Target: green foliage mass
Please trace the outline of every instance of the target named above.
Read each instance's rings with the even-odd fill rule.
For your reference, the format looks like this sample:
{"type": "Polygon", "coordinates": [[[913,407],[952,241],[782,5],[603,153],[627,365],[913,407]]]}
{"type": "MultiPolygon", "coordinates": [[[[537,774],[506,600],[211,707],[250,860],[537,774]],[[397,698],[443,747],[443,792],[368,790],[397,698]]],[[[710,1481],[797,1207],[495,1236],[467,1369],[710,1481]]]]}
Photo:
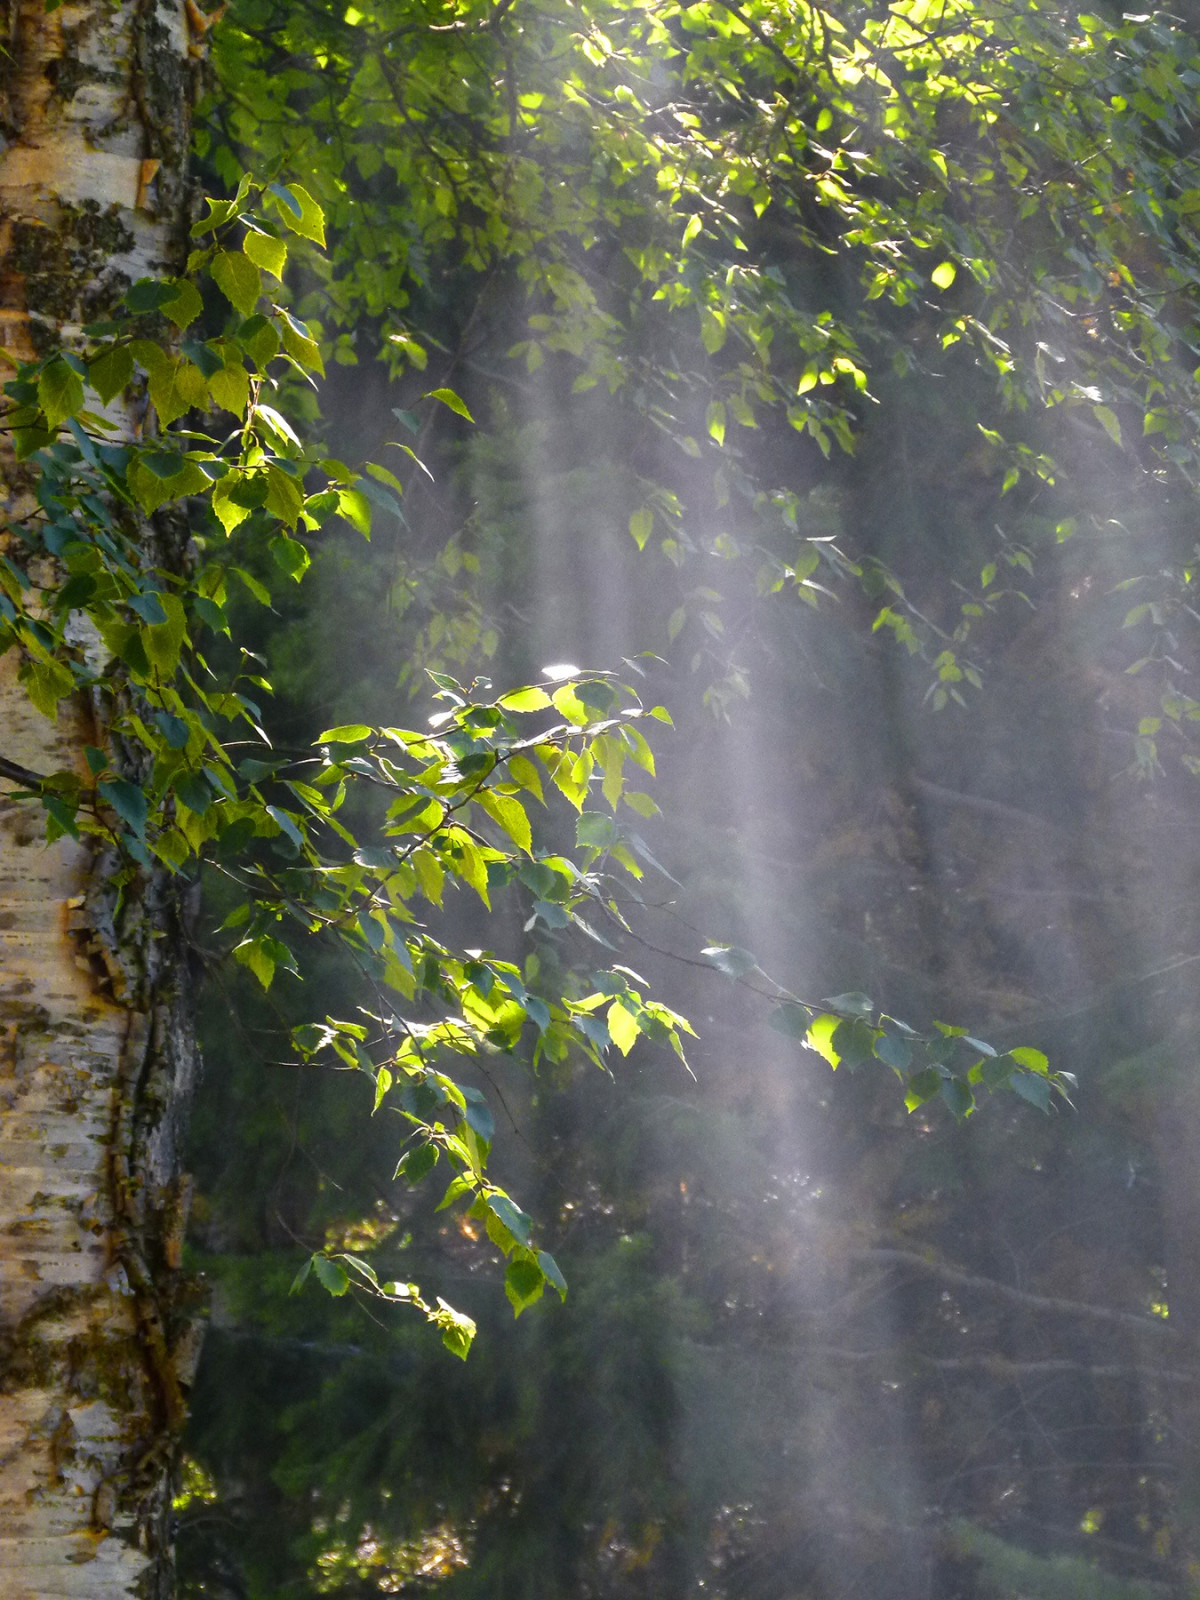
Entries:
{"type": "MultiPolygon", "coordinates": [[[[416,918],[413,901],[440,909],[448,884],[472,889],[487,910],[493,893],[512,886],[532,897],[531,924],[588,926],[581,909],[600,905],[607,864],[641,875],[620,828],[603,812],[584,810],[593,783],[614,814],[626,798],[625,762],[654,771],[641,720],[670,718],[606,677],[564,669],[547,682],[484,700],[436,674],[439,710],[427,731],[349,724],[324,730],[312,751],[280,751],[263,730],[260,697],[272,691],[256,653],[231,643],[230,587],[269,608],[271,591],[251,570],[263,545],[282,580],[301,580],[311,560],[305,540],[336,514],[369,538],[373,509],[399,515],[400,480],[376,465],[360,474],[304,444],[273,398],[276,363],[307,377],[322,361],[307,327],[278,303],[261,312],[264,269],[278,278],[286,262],[288,233],[321,242],[322,210],[300,185],[255,190],[247,178],[195,228],[189,279],[139,282],[125,296],[128,318],[86,328],[91,345],[25,365],[7,386],[7,420],[18,458],[38,467],[36,508],[17,528],[31,557],[55,560],[59,582],[35,582],[23,565],[3,556],[3,647],[21,650],[20,677],[34,705],[53,720],[64,697],[88,690],[104,710],[108,748],[87,747],[87,773],[25,774],[24,797],[42,801],[50,837],[91,835],[115,846],[126,864],[113,877],[119,888],[155,865],[179,874],[211,860],[235,903],[222,925],[233,957],[269,990],[278,972],[301,976],[294,942],[325,933],[345,947],[375,1003],[353,1019],[300,1024],[291,1036],[303,1062],[327,1058],[370,1076],[375,1109],[396,1109],[409,1139],[397,1170],[416,1183],[443,1159],[453,1174],[443,1205],[464,1198],[508,1261],[505,1288],[517,1314],[564,1279],[550,1255],[535,1246],[530,1218],[484,1173],[495,1125],[482,1093],[456,1084],[444,1062],[516,1048],[529,1029],[532,1063],[561,1061],[573,1045],[598,1065],[612,1046],[625,1055],[642,1035],[670,1044],[681,1058],[685,1020],[641,991],[637,974],[622,966],[597,973],[559,996],[538,996],[512,961],[450,951],[416,918]],[[107,407],[142,380],[162,431],[194,412],[211,422],[233,413],[225,437],[179,427],[128,443],[109,442],[117,424],[85,404],[87,387],[107,407]],[[529,802],[545,808],[548,789],[577,812],[578,859],[534,847],[529,802]],[[187,500],[197,519],[184,572],[143,534],[143,520],[187,500]],[[236,318],[229,333],[207,339],[150,337],[165,316],[183,336],[205,309],[198,285],[213,282],[236,318]],[[391,994],[415,1009],[398,1017],[391,994]]],[[[421,1307],[456,1354],[467,1354],[474,1326],[444,1304],[428,1307],[414,1284],[379,1281],[369,1263],[346,1253],[311,1260],[317,1280],[334,1295],[345,1294],[351,1272],[376,1295],[421,1307]]],[[[463,411],[452,390],[428,396],[463,411]]],[[[653,803],[634,792],[635,812],[653,803]]]]}
{"type": "MultiPolygon", "coordinates": [[[[115,844],[129,864],[117,883],[156,863],[178,873],[211,858],[237,898],[222,925],[234,957],[268,990],[278,972],[301,976],[291,937],[327,933],[345,945],[377,997],[361,1021],[332,1018],[292,1029],[303,1062],[326,1057],[371,1076],[377,1113],[393,1091],[412,1134],[396,1171],[417,1183],[444,1158],[453,1175],[443,1205],[463,1199],[508,1261],[504,1288],[517,1314],[564,1280],[552,1256],[534,1245],[529,1217],[484,1174],[495,1124],[483,1096],[442,1071],[444,1058],[516,1049],[530,1027],[532,1064],[563,1061],[572,1045],[600,1066],[611,1047],[626,1056],[641,1036],[670,1044],[682,1059],[683,1018],[643,993],[637,973],[618,965],[547,998],[530,991],[517,963],[449,950],[416,920],[413,901],[441,908],[447,881],[470,887],[489,910],[493,891],[518,885],[533,897],[528,928],[577,926],[606,945],[582,914],[591,902],[619,926],[624,920],[605,884],[610,865],[641,879],[636,837],[613,818],[623,803],[640,816],[657,810],[647,795],[627,790],[626,763],[655,772],[640,719],[670,717],[606,677],[551,670],[550,681],[488,699],[435,672],[440,711],[427,732],[346,723],[319,734],[315,753],[279,751],[263,729],[260,697],[272,690],[256,652],[234,645],[229,614],[231,585],[268,608],[272,597],[247,551],[265,547],[282,578],[300,581],[312,561],[306,540],[335,515],[369,538],[374,510],[401,520],[402,481],[375,463],[360,473],[306,444],[272,399],[287,371],[306,381],[324,368],[311,328],[274,299],[263,312],[264,273],[281,280],[291,237],[324,244],[324,210],[300,184],[256,187],[244,177],[231,200],[210,201],[183,279],[139,282],[125,295],[126,318],[86,327],[87,346],[24,366],[6,388],[15,454],[38,468],[37,509],[19,528],[31,554],[55,559],[63,581],[47,588],[4,557],[4,645],[22,650],[21,678],[35,706],[52,719],[65,696],[88,690],[107,708],[110,749],[88,747],[87,778],[69,770],[32,776],[51,837],[89,833],[115,844]],[[576,810],[575,859],[535,849],[528,802],[545,805],[544,783],[576,810]],[[194,558],[182,573],[142,536],[142,520],[186,501],[192,509],[194,558]],[[109,442],[117,426],[86,403],[88,387],[106,408],[142,382],[159,428],[139,442],[109,442]],[[210,283],[228,306],[229,331],[205,340],[192,336],[210,283]],[[224,437],[179,425],[191,414],[234,422],[224,437]],[[434,1015],[395,1016],[389,993],[434,1015]],[[612,813],[586,808],[595,789],[612,813]],[[239,658],[224,675],[214,651],[239,658]]],[[[939,1094],[957,1117],[973,1110],[976,1088],[1009,1085],[1043,1111],[1067,1083],[1037,1050],[1000,1051],[945,1023],[927,1038],[851,993],[818,1007],[780,990],[773,1021],[836,1065],[882,1061],[903,1080],[910,1110],[939,1094]]],[[[311,1259],[318,1282],[337,1297],[352,1283],[424,1310],[454,1351],[465,1356],[474,1326],[443,1303],[432,1309],[414,1284],[380,1280],[369,1263],[346,1252],[311,1259]]],[[[704,952],[728,977],[754,971],[754,958],[729,946],[704,952]]],[[[471,421],[459,395],[442,385],[424,395],[471,421]]]]}

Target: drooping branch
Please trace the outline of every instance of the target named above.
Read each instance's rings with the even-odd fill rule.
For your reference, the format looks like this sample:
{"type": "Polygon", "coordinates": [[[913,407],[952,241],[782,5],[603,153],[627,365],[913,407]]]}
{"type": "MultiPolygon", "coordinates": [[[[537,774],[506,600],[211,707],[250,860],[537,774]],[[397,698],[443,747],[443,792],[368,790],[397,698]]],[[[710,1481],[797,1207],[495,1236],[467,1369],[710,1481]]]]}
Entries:
{"type": "Polygon", "coordinates": [[[837,1362],[866,1364],[874,1362],[895,1366],[910,1360],[921,1367],[933,1371],[983,1375],[1004,1383],[1016,1382],[1022,1379],[1077,1375],[1099,1380],[1149,1379],[1170,1384],[1193,1385],[1200,1382],[1200,1372],[1183,1368],[1166,1368],[1139,1362],[1092,1363],[1065,1358],[1011,1359],[992,1352],[971,1356],[941,1357],[893,1349],[855,1350],[836,1346],[804,1347],[804,1354],[837,1362]]]}
{"type": "Polygon", "coordinates": [[[1179,1338],[1176,1330],[1163,1321],[1133,1313],[1063,1298],[1042,1295],[1019,1289],[994,1279],[966,1272],[915,1251],[895,1248],[878,1248],[853,1252],[852,1259],[873,1265],[893,1264],[934,1277],[943,1282],[1009,1302],[1037,1312],[1105,1323],[1135,1332],[1173,1340],[1179,1338]]]}

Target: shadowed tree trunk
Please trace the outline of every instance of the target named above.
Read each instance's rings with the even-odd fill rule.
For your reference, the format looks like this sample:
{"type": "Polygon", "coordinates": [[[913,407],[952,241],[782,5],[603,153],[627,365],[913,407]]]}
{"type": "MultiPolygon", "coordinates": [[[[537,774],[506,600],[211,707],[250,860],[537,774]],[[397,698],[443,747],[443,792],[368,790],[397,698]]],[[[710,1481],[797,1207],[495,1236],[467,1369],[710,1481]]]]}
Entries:
{"type": "MultiPolygon", "coordinates": [[[[0,1574],[8,1598],[164,1596],[173,1591],[169,1554],[170,1478],[196,1336],[178,1253],[186,1205],[176,1157],[179,1114],[194,1072],[181,921],[172,884],[148,872],[118,895],[108,885],[114,861],[67,840],[47,848],[37,804],[0,799],[0,1574]]],[[[186,247],[188,122],[196,64],[183,0],[88,0],[46,12],[45,0],[12,0],[0,26],[0,344],[15,359],[34,357],[108,311],[137,277],[178,267],[186,247]]],[[[12,653],[0,659],[0,756],[39,773],[79,764],[83,744],[104,745],[104,706],[76,704],[53,725],[29,706],[12,653]]],[[[29,507],[33,474],[6,456],[0,459],[7,528],[29,507]]],[[[0,531],[0,549],[19,563],[23,546],[13,531],[0,531]]],[[[132,411],[114,419],[127,431],[137,426],[132,411]]]]}

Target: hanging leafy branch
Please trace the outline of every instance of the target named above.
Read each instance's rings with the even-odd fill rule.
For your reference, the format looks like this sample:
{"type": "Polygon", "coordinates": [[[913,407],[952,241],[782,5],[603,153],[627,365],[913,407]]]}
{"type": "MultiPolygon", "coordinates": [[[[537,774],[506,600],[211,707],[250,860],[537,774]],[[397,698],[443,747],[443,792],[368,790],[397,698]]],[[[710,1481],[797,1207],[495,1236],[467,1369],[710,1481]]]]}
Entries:
{"type": "Polygon", "coordinates": [[[751,952],[735,945],[712,945],[701,954],[729,979],[746,983],[773,1006],[766,1021],[778,1033],[797,1040],[823,1058],[833,1070],[882,1065],[892,1070],[905,1089],[905,1106],[911,1113],[937,1097],[960,1119],[974,1113],[982,1093],[1008,1088],[1039,1110],[1048,1111],[1056,1096],[1069,1105],[1076,1080],[1070,1072],[1052,1071],[1046,1054],[1026,1045],[1003,1050],[958,1025],[935,1021],[927,1032],[878,1009],[870,997],[855,990],[819,1001],[804,1000],[767,976],[751,952]]]}
{"type": "MultiPolygon", "coordinates": [[[[440,712],[427,730],[342,726],[326,731],[314,752],[281,752],[266,735],[260,701],[272,688],[255,653],[233,643],[231,599],[269,608],[272,592],[260,574],[264,549],[282,581],[302,579],[323,521],[339,515],[369,537],[373,513],[399,514],[400,479],[374,464],[360,474],[306,446],[275,401],[282,379],[322,373],[321,355],[306,326],[264,293],[264,275],[282,276],[290,234],[322,242],[322,211],[300,186],[257,188],[244,179],[233,200],[210,202],[184,279],[136,283],[125,296],[125,316],[84,328],[87,345],[24,365],[8,384],[5,423],[18,458],[38,470],[33,504],[14,528],[24,549],[0,556],[0,648],[20,651],[20,677],[34,706],[53,720],[65,698],[88,692],[103,732],[84,752],[88,769],[35,773],[6,761],[3,774],[46,811],[48,836],[90,837],[118,851],[117,884],[130,888],[140,868],[190,874],[205,860],[228,881],[237,904],[222,926],[233,956],[267,989],[279,971],[299,975],[304,940],[325,934],[347,951],[378,998],[373,1014],[297,1027],[293,1039],[304,1060],[339,1061],[372,1077],[376,1109],[393,1104],[410,1132],[397,1172],[415,1182],[443,1160],[453,1175],[445,1202],[467,1201],[508,1260],[506,1287],[517,1312],[564,1279],[517,1203],[486,1176],[493,1122],[482,1095],[450,1077],[445,1063],[529,1045],[533,1061],[562,1061],[573,1047],[601,1066],[611,1045],[626,1053],[640,1036],[666,1042],[681,1056],[686,1023],[618,966],[563,996],[539,996],[514,962],[453,952],[420,922],[415,905],[441,908],[448,885],[472,889],[485,908],[504,887],[523,888],[545,927],[587,926],[582,911],[600,892],[599,875],[535,841],[530,807],[545,808],[548,791],[581,813],[594,779],[610,807],[654,808],[646,795],[626,790],[625,764],[654,769],[641,722],[668,716],[603,674],[566,673],[490,700],[439,676],[440,712]],[[211,283],[234,313],[231,331],[205,340],[191,335],[211,283]],[[143,386],[153,413],[133,440],[119,440],[113,409],[136,403],[143,386]],[[182,571],[166,554],[192,526],[192,551],[182,571]],[[172,521],[172,509],[187,501],[187,525],[172,521]],[[197,413],[212,431],[180,426],[197,413]]],[[[423,1309],[459,1355],[470,1343],[469,1319],[424,1302],[414,1286],[386,1289],[359,1263],[358,1281],[423,1309]]],[[[336,1289],[342,1269],[319,1257],[318,1278],[336,1289]]],[[[432,397],[461,406],[449,390],[432,397]]]]}
{"type": "MultiPolygon", "coordinates": [[[[361,1072],[373,1082],[375,1112],[395,1112],[406,1129],[396,1174],[415,1184],[441,1165],[449,1180],[441,1205],[464,1204],[506,1259],[505,1289],[517,1315],[564,1278],[522,1208],[487,1172],[494,1125],[484,1094],[456,1079],[450,1065],[522,1050],[536,1067],[577,1053],[601,1067],[644,1037],[683,1056],[688,1025],[622,963],[570,975],[554,994],[537,992],[538,966],[451,948],[432,929],[450,887],[473,891],[486,911],[503,891],[525,897],[529,929],[576,930],[611,949],[589,915],[622,921],[609,881],[614,873],[640,878],[645,847],[623,817],[653,815],[654,800],[628,782],[630,771],[655,772],[645,727],[670,716],[607,674],[549,668],[542,683],[495,695],[489,683],[433,674],[439,710],[424,730],[348,723],[325,730],[311,750],[280,750],[265,732],[261,699],[272,691],[260,657],[234,639],[233,604],[271,607],[264,554],[281,583],[301,580],[324,522],[338,516],[369,537],[375,514],[400,516],[401,479],[372,463],[361,473],[307,445],[282,410],[287,383],[323,372],[318,342],[265,285],[282,277],[292,238],[323,243],[323,211],[302,187],[241,182],[232,200],[210,201],[184,278],[133,284],[122,315],[83,329],[85,344],[22,366],[6,387],[5,425],[18,458],[37,471],[29,508],[12,527],[21,544],[0,555],[0,650],[18,650],[20,679],[37,710],[54,720],[64,699],[87,693],[99,730],[82,767],[38,774],[0,757],[0,773],[45,810],[48,837],[88,838],[115,853],[117,887],[135,894],[139,871],[191,874],[208,862],[235,903],[220,929],[227,951],[267,990],[281,971],[299,978],[310,939],[332,939],[352,962],[373,1002],[351,1017],[305,1022],[291,1033],[299,1058],[361,1072]],[[214,337],[197,335],[207,296],[229,327],[214,337]],[[574,854],[563,853],[554,807],[574,818],[574,854]],[[136,432],[127,418],[146,403],[136,432]]],[[[952,1027],[926,1038],[852,994],[815,1008],[780,991],[771,1021],[837,1065],[881,1061],[902,1077],[910,1109],[938,1094],[958,1117],[973,1110],[976,1089],[1008,1085],[1043,1110],[1066,1083],[1035,1050],[1000,1052],[952,1027]],[[978,1059],[954,1063],[960,1040],[978,1059]]],[[[467,1354],[471,1320],[409,1283],[382,1282],[361,1257],[322,1251],[303,1267],[335,1295],[356,1288],[421,1310],[456,1354],[467,1354]]],[[[720,946],[706,955],[731,976],[745,976],[744,953],[720,946]]],[[[465,410],[454,391],[436,389],[426,397],[465,410]]]]}

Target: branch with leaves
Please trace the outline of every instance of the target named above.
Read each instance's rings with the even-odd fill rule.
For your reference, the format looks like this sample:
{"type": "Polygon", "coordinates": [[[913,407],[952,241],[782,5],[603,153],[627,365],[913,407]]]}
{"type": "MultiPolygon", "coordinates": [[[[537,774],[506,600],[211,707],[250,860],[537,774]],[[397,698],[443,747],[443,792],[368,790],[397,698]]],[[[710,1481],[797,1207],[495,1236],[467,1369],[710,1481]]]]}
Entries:
{"type": "MultiPolygon", "coordinates": [[[[395,1174],[415,1184],[442,1163],[450,1177],[441,1205],[463,1204],[506,1259],[505,1289],[517,1314],[565,1279],[517,1202],[487,1175],[494,1123],[483,1092],[458,1081],[450,1066],[508,1052],[555,1064],[575,1053],[601,1067],[645,1038],[683,1055],[688,1021],[646,993],[645,980],[621,962],[571,975],[551,993],[538,992],[538,964],[450,948],[433,930],[449,887],[471,890],[487,913],[497,893],[524,897],[528,931],[576,930],[611,950],[588,914],[624,925],[610,876],[642,877],[643,842],[622,818],[654,815],[656,803],[629,778],[655,769],[645,728],[670,716],[606,673],[550,667],[541,683],[495,695],[490,684],[432,674],[440,708],[426,729],[339,724],[301,753],[273,746],[259,702],[272,691],[261,658],[234,638],[233,605],[272,606],[263,555],[283,583],[302,580],[325,521],[339,517],[369,538],[374,515],[400,516],[401,478],[373,463],[360,472],[306,444],[283,410],[287,383],[322,375],[319,345],[265,280],[281,282],[292,238],[323,244],[324,214],[304,188],[245,180],[196,225],[187,278],[134,283],[122,315],[84,328],[85,344],[22,366],[6,387],[5,424],[18,457],[37,469],[35,501],[0,559],[0,650],[15,649],[29,700],[52,720],[65,698],[87,692],[102,730],[78,766],[40,775],[0,759],[0,773],[45,810],[48,836],[95,837],[119,853],[118,888],[150,869],[189,877],[209,863],[236,900],[220,931],[231,956],[268,990],[280,972],[300,978],[310,939],[334,940],[375,999],[356,1016],[303,1023],[291,1035],[301,1059],[361,1071],[373,1081],[375,1111],[394,1110],[407,1128],[395,1174]],[[110,412],[144,397],[150,407],[138,438],[118,443],[110,412]],[[154,553],[180,536],[179,507],[193,553],[184,570],[154,553]],[[574,820],[573,853],[564,853],[555,807],[574,820]],[[195,329],[222,306],[225,331],[203,338],[195,329]]],[[[938,1094],[958,1117],[973,1110],[977,1089],[1007,1086],[1043,1110],[1068,1084],[1036,1050],[999,1051],[955,1026],[925,1036],[851,993],[814,1006],[774,986],[771,1024],[838,1066],[880,1061],[902,1078],[910,1110],[938,1094]]],[[[411,1284],[383,1283],[360,1257],[318,1253],[305,1269],[335,1294],[357,1289],[422,1311],[459,1356],[470,1347],[470,1321],[411,1284]]],[[[703,958],[738,979],[756,966],[746,952],[716,945],[703,958]]],[[[441,387],[425,397],[467,415],[459,396],[441,387]]]]}

